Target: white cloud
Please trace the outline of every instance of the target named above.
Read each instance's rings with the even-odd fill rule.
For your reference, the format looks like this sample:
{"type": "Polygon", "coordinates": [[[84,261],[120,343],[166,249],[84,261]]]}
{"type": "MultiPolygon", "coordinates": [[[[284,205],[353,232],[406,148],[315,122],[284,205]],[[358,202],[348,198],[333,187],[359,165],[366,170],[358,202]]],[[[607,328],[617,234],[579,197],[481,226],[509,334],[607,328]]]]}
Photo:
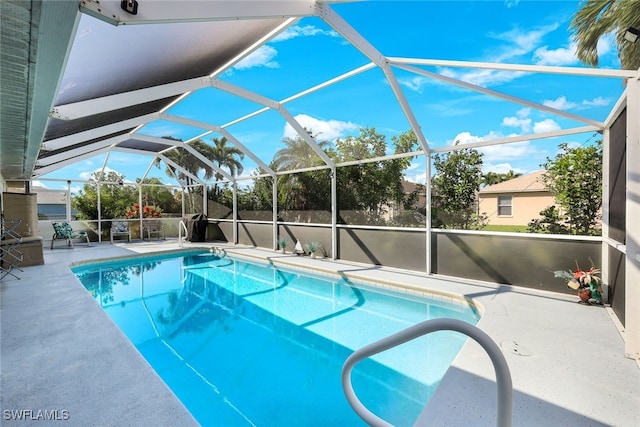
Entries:
{"type": "Polygon", "coordinates": [[[531,124],[532,120],[529,118],[522,118],[516,117],[510,116],[512,117],[504,117],[501,124],[504,126],[511,127],[521,128],[523,132],[529,132],[531,129],[531,124]]]}
{"type": "MultiPolygon", "coordinates": [[[[301,126],[311,131],[320,140],[335,141],[335,139],[340,138],[347,134],[348,132],[356,130],[361,127],[355,123],[336,120],[321,120],[304,114],[300,114],[294,117],[301,126]]],[[[289,138],[296,138],[297,134],[293,128],[287,123],[284,128],[284,137],[289,138]]]]}
{"type": "Polygon", "coordinates": [[[518,3],[519,5],[520,0],[505,0],[505,6],[508,8],[517,7],[518,3]]]}
{"type": "Polygon", "coordinates": [[[481,69],[459,72],[446,68],[440,70],[441,74],[445,76],[483,87],[491,86],[509,82],[526,74],[523,72],[519,72],[500,70],[481,69]]]}
{"type": "Polygon", "coordinates": [[[560,110],[568,110],[576,107],[577,105],[576,103],[567,101],[566,96],[561,96],[554,100],[544,100],[543,105],[554,108],[560,110]]]}
{"type": "Polygon", "coordinates": [[[504,117],[501,124],[503,126],[520,128],[524,132],[531,132],[531,124],[532,120],[528,116],[530,115],[531,109],[529,108],[522,108],[516,112],[516,116],[512,116],[504,117]]]}
{"type": "Polygon", "coordinates": [[[404,175],[404,179],[409,180],[407,181],[425,184],[426,182],[426,175],[425,164],[413,161],[406,170],[404,175]]]}
{"type": "Polygon", "coordinates": [[[610,104],[610,98],[597,97],[592,100],[584,100],[583,99],[582,104],[586,106],[606,106],[610,104]]]}
{"type": "MultiPolygon", "coordinates": [[[[496,164],[503,163],[509,160],[520,160],[524,158],[541,155],[539,151],[530,141],[521,141],[519,142],[482,147],[477,148],[478,151],[484,154],[483,161],[488,164],[496,164]]],[[[455,141],[459,141],[459,144],[465,144],[504,138],[506,136],[499,132],[491,131],[487,135],[483,136],[472,135],[468,132],[461,132],[451,141],[447,145],[453,145],[455,141]]]]}
{"type": "Polygon", "coordinates": [[[299,37],[308,37],[320,35],[323,35],[331,37],[339,37],[338,33],[332,30],[323,30],[312,25],[306,25],[304,26],[293,26],[288,28],[273,39],[272,42],[279,42],[288,40],[299,37]]]}
{"type": "MultiPolygon", "coordinates": [[[[88,180],[92,178],[92,174],[95,172],[99,172],[103,169],[101,167],[90,171],[86,171],[82,172],[78,175],[81,180],[88,180]]],[[[121,175],[123,174],[114,169],[108,168],[110,167],[105,167],[104,170],[104,174],[106,175],[110,172],[114,172],[121,175]]],[[[127,182],[132,182],[130,181],[124,180],[127,182]]]]}
{"type": "Polygon", "coordinates": [[[423,92],[422,90],[424,86],[426,86],[434,82],[434,80],[421,76],[415,76],[411,78],[402,78],[398,80],[401,85],[406,87],[412,91],[422,94],[423,92]]]}
{"type": "Polygon", "coordinates": [[[613,39],[613,34],[609,34],[602,37],[598,40],[597,47],[597,51],[599,56],[603,56],[616,51],[612,47],[615,43],[613,39]]]}
{"type": "Polygon", "coordinates": [[[509,171],[513,171],[516,173],[520,173],[524,174],[526,171],[520,168],[515,167],[511,165],[512,164],[507,162],[499,163],[492,163],[484,162],[482,168],[483,173],[493,172],[502,174],[503,173],[508,173],[509,171]]]}
{"type": "Polygon", "coordinates": [[[239,70],[259,67],[274,68],[279,68],[279,63],[273,59],[279,54],[276,49],[268,45],[263,45],[255,51],[236,64],[233,68],[239,70]]]}
{"type": "Polygon", "coordinates": [[[533,129],[534,133],[541,133],[548,132],[561,129],[560,125],[552,119],[546,119],[541,121],[534,124],[533,129]]]}
{"type": "Polygon", "coordinates": [[[536,47],[540,45],[541,40],[549,33],[557,29],[559,25],[557,23],[551,25],[542,27],[529,31],[522,31],[518,27],[504,33],[494,34],[489,34],[492,38],[508,42],[510,44],[503,48],[501,52],[492,60],[496,62],[501,62],[532,52],[536,47]]]}
{"type": "MultiPolygon", "coordinates": [[[[241,70],[260,67],[271,68],[279,68],[280,64],[275,59],[279,51],[270,45],[263,45],[255,51],[236,64],[232,69],[241,70]]],[[[332,30],[323,30],[311,25],[304,26],[293,26],[287,29],[275,37],[270,41],[273,43],[281,42],[300,37],[311,37],[321,35],[332,37],[339,37],[338,33],[332,30]]]]}
{"type": "Polygon", "coordinates": [[[536,49],[533,56],[534,62],[538,65],[546,65],[559,66],[573,64],[577,62],[575,45],[572,44],[569,48],[565,48],[549,49],[547,45],[536,49]]]}

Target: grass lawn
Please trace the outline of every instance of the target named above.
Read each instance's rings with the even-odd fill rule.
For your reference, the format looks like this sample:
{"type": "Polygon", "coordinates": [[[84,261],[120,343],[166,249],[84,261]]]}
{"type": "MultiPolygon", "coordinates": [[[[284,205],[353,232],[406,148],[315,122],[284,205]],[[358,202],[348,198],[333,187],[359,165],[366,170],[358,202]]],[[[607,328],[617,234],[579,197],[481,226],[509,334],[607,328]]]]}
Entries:
{"type": "Polygon", "coordinates": [[[488,225],[481,229],[484,231],[488,231],[511,232],[520,232],[527,233],[527,225],[488,225]]]}

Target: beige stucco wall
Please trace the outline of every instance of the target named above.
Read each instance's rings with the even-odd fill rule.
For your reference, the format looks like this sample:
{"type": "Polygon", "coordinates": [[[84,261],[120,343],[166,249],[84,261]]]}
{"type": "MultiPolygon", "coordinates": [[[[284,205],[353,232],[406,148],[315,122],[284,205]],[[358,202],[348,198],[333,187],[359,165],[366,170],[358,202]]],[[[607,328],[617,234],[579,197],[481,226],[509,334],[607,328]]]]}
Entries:
{"type": "Polygon", "coordinates": [[[554,198],[547,192],[529,192],[525,193],[507,194],[479,194],[479,212],[488,216],[488,224],[495,225],[527,225],[532,219],[536,219],[541,217],[539,213],[547,207],[554,204],[554,198]],[[508,196],[512,196],[512,216],[498,216],[498,196],[508,196]]]}

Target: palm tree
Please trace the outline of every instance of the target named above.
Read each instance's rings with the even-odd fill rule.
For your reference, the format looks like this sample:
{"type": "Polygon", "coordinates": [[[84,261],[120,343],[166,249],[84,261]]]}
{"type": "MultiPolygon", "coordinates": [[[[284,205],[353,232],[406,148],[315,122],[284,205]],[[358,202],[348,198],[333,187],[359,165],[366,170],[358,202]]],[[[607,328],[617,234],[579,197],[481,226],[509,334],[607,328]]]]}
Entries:
{"type": "MultiPolygon", "coordinates": [[[[277,151],[274,156],[274,166],[279,170],[291,170],[320,165],[323,163],[320,157],[302,137],[298,136],[294,138],[285,137],[282,141],[286,147],[277,151]]],[[[330,145],[328,141],[317,141],[318,147],[326,152],[330,145]]]]}
{"type": "MultiPolygon", "coordinates": [[[[203,162],[194,155],[185,149],[180,147],[176,147],[163,153],[168,159],[183,167],[186,171],[195,176],[202,172],[204,173],[204,180],[214,177],[214,170],[210,165],[203,162]]],[[[192,186],[194,183],[193,179],[188,175],[169,164],[166,164],[166,174],[171,177],[176,177],[180,180],[186,182],[188,190],[189,202],[191,210],[195,211],[194,194],[194,190],[192,186]]],[[[211,159],[210,154],[210,147],[203,141],[199,139],[188,144],[209,159],[211,159]]],[[[160,159],[156,158],[153,163],[160,168],[160,159]]],[[[182,140],[172,137],[164,137],[162,138],[178,141],[182,140]]]]}
{"type": "MultiPolygon", "coordinates": [[[[285,137],[282,141],[285,147],[277,151],[274,156],[272,163],[272,167],[276,170],[293,170],[320,165],[324,162],[302,137],[297,136],[294,138],[285,137]]],[[[299,178],[296,174],[287,174],[279,177],[278,184],[280,204],[286,206],[287,199],[293,196],[293,208],[298,210],[303,208],[304,202],[302,195],[303,186],[299,178]]],[[[318,147],[324,151],[328,150],[330,146],[329,141],[317,141],[318,147]]],[[[312,132],[306,131],[314,138],[312,132]]]]}
{"type": "MultiPolygon", "coordinates": [[[[239,176],[243,171],[243,166],[241,162],[244,158],[244,153],[236,147],[227,144],[226,136],[221,138],[213,138],[212,140],[214,144],[213,146],[207,146],[205,155],[212,160],[214,164],[220,168],[227,168],[232,176],[239,176]]],[[[216,171],[215,176],[217,181],[221,180],[224,176],[220,173],[216,171]]],[[[216,182],[214,193],[218,195],[218,185],[216,182]]]]}
{"type": "Polygon", "coordinates": [[[582,3],[582,7],[575,15],[570,25],[573,40],[577,45],[576,53],[579,60],[588,65],[597,66],[598,62],[597,44],[600,38],[609,33],[615,33],[619,59],[623,69],[640,69],[640,45],[636,43],[631,43],[624,38],[626,30],[631,27],[640,29],[640,1],[634,0],[586,0],[582,3]]]}

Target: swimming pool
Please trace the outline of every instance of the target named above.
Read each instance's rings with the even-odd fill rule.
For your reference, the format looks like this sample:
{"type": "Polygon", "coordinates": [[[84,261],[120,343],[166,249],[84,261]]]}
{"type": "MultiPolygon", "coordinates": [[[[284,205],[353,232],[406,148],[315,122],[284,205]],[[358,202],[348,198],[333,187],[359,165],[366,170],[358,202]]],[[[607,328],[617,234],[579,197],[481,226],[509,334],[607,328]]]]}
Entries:
{"type": "MultiPolygon", "coordinates": [[[[347,403],[340,384],[340,371],[345,360],[356,349],[426,319],[441,317],[455,318],[475,324],[479,316],[469,306],[352,282],[348,279],[293,270],[257,261],[193,252],[86,265],[73,268],[74,273],[201,425],[238,426],[309,426],[364,425],[347,403]]],[[[359,364],[353,372],[352,381],[361,401],[379,416],[396,425],[412,425],[465,341],[462,335],[445,331],[432,334],[375,356],[359,364]]]]}

